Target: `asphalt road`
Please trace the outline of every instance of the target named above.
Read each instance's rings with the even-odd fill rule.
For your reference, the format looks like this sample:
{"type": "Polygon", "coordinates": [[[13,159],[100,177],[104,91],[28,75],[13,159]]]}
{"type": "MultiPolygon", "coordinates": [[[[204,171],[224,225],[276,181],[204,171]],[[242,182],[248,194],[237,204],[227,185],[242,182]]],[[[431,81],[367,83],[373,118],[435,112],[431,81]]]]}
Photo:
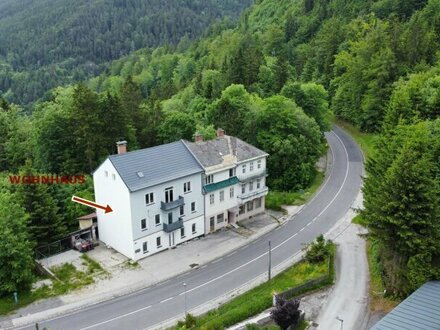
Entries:
{"type": "MultiPolygon", "coordinates": [[[[39,323],[41,329],[48,326],[51,330],[66,329],[154,329],[159,323],[184,314],[186,296],[186,307],[189,311],[241,286],[262,274],[267,272],[268,264],[268,240],[272,245],[272,265],[275,266],[302,249],[304,243],[308,243],[321,233],[326,233],[348,210],[358,193],[361,185],[362,165],[362,155],[356,144],[336,126],[333,131],[326,135],[333,157],[333,165],[326,181],[315,197],[292,219],[277,230],[270,232],[232,254],[216,260],[199,269],[190,271],[175,278],[144,289],[132,294],[101,303],[79,311],[39,323]],[[185,295],[183,283],[187,283],[185,295]]],[[[35,329],[35,326],[30,326],[22,329],[35,329]]]]}

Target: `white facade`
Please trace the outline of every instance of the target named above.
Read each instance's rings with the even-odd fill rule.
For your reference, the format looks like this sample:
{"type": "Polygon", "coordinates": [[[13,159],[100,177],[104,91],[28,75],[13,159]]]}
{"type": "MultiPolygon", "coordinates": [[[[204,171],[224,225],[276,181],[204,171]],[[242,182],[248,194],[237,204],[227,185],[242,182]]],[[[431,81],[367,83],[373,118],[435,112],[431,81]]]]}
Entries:
{"type": "Polygon", "coordinates": [[[114,212],[104,214],[103,210],[97,209],[98,226],[99,236],[100,240],[130,258],[134,257],[133,244],[133,232],[131,226],[130,192],[120,177],[114,166],[108,158],[98,169],[93,175],[95,196],[97,204],[110,205],[114,212]]]}
{"type": "Polygon", "coordinates": [[[107,159],[97,170],[93,175],[94,179],[95,193],[97,203],[111,206],[114,211],[106,214],[101,210],[97,210],[99,235],[101,241],[133,260],[138,260],[204,234],[204,201],[202,193],[202,173],[195,174],[136,191],[130,192],[115,169],[110,160],[107,159]],[[152,197],[152,201],[147,204],[147,200],[152,197]]]}
{"type": "Polygon", "coordinates": [[[265,207],[265,197],[268,191],[266,184],[266,156],[261,156],[241,162],[227,162],[226,164],[218,165],[205,169],[205,177],[204,182],[206,187],[213,187],[217,184],[221,188],[205,192],[205,233],[209,233],[228,225],[263,212],[265,207]],[[221,187],[224,181],[235,177],[238,179],[236,183],[221,187]]]}

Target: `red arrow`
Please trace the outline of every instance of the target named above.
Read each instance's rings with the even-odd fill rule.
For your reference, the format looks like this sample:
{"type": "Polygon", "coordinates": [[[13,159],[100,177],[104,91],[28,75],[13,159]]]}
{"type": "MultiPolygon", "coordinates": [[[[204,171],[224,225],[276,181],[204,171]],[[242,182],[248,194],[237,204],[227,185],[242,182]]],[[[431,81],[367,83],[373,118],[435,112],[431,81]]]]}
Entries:
{"type": "Polygon", "coordinates": [[[72,201],[76,202],[80,204],[88,206],[105,210],[105,213],[109,213],[113,211],[111,207],[107,204],[107,206],[100,205],[91,201],[75,196],[72,196],[72,201]]]}

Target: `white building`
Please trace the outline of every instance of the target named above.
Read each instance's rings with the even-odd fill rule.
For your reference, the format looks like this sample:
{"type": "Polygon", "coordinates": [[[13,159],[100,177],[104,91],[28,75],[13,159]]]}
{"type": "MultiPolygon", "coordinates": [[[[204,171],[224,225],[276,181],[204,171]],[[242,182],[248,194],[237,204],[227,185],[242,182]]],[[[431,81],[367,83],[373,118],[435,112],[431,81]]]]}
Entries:
{"type": "Polygon", "coordinates": [[[265,211],[265,197],[269,191],[266,185],[266,159],[268,154],[249,144],[235,137],[225,135],[223,130],[219,129],[217,133],[217,139],[206,141],[200,136],[196,136],[196,143],[184,141],[188,147],[205,170],[203,182],[203,191],[205,199],[205,233],[212,232],[225,226],[255,215],[265,211]]]}
{"type": "Polygon", "coordinates": [[[222,130],[218,130],[216,140],[204,141],[199,135],[194,143],[183,140],[151,148],[127,152],[125,141],[118,142],[118,154],[110,156],[103,162],[93,174],[96,203],[112,206],[113,212],[105,213],[101,210],[97,210],[99,237],[101,241],[133,260],[137,260],[194,238],[214,231],[227,225],[255,215],[264,212],[265,198],[268,191],[265,183],[266,175],[266,159],[268,154],[237,138],[225,135],[222,130]]]}
{"type": "Polygon", "coordinates": [[[99,234],[100,240],[131,259],[136,260],[174,246],[178,244],[204,234],[204,201],[202,193],[202,177],[203,169],[187,148],[185,144],[181,141],[126,153],[126,141],[118,142],[118,154],[110,156],[103,162],[93,174],[96,203],[109,204],[114,211],[106,214],[101,210],[97,210],[99,234]]]}

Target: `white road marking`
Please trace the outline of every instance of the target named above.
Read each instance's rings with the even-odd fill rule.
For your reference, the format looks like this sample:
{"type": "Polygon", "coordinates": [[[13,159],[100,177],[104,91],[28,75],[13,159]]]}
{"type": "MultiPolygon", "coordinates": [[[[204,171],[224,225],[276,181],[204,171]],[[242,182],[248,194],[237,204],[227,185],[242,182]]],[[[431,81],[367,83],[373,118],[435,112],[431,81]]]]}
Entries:
{"type": "Polygon", "coordinates": [[[164,303],[173,299],[173,297],[171,297],[166,299],[165,299],[159,302],[160,304],[164,303]]]}
{"type": "Polygon", "coordinates": [[[153,306],[151,305],[147,306],[129,313],[124,314],[108,320],[98,323],[92,325],[84,328],[79,329],[81,330],[85,330],[100,326],[101,325],[106,324],[125,317],[139,312],[150,308],[153,306]]]}
{"type": "MultiPolygon", "coordinates": [[[[191,289],[186,291],[188,293],[210,284],[240,269],[245,267],[255,261],[262,258],[268,254],[268,251],[235,268],[221,275],[195,287],[191,289]]],[[[350,166],[349,162],[348,153],[347,149],[338,135],[332,132],[338,139],[342,145],[344,149],[346,155],[347,161],[347,166],[345,176],[343,182],[335,195],[331,201],[327,205],[314,219],[318,218],[321,215],[327,210],[339,195],[347,180],[350,166]]],[[[105,321],[98,323],[82,329],[80,330],[85,330],[105,324],[125,317],[131,315],[135,314],[141,311],[151,308],[151,305],[128,313],[127,313],[105,321]]],[[[276,246],[272,248],[272,251],[280,247],[295,237],[299,233],[296,233],[291,236],[276,246]]],[[[309,203],[314,200],[328,182],[331,176],[330,174],[324,185],[314,197],[309,203]]],[[[332,154],[333,162],[334,160],[334,154],[331,148],[332,154]]],[[[224,258],[221,258],[212,263],[218,262],[224,258]]],[[[169,298],[160,303],[173,299],[169,298]]],[[[184,292],[179,294],[180,295],[186,294],[184,292]]],[[[239,250],[243,248],[247,246],[242,246],[239,250]]],[[[334,167],[332,165],[332,173],[334,167]]],[[[304,227],[300,230],[300,231],[304,230],[304,227]]],[[[313,222],[314,220],[310,221],[313,222]]]]}

